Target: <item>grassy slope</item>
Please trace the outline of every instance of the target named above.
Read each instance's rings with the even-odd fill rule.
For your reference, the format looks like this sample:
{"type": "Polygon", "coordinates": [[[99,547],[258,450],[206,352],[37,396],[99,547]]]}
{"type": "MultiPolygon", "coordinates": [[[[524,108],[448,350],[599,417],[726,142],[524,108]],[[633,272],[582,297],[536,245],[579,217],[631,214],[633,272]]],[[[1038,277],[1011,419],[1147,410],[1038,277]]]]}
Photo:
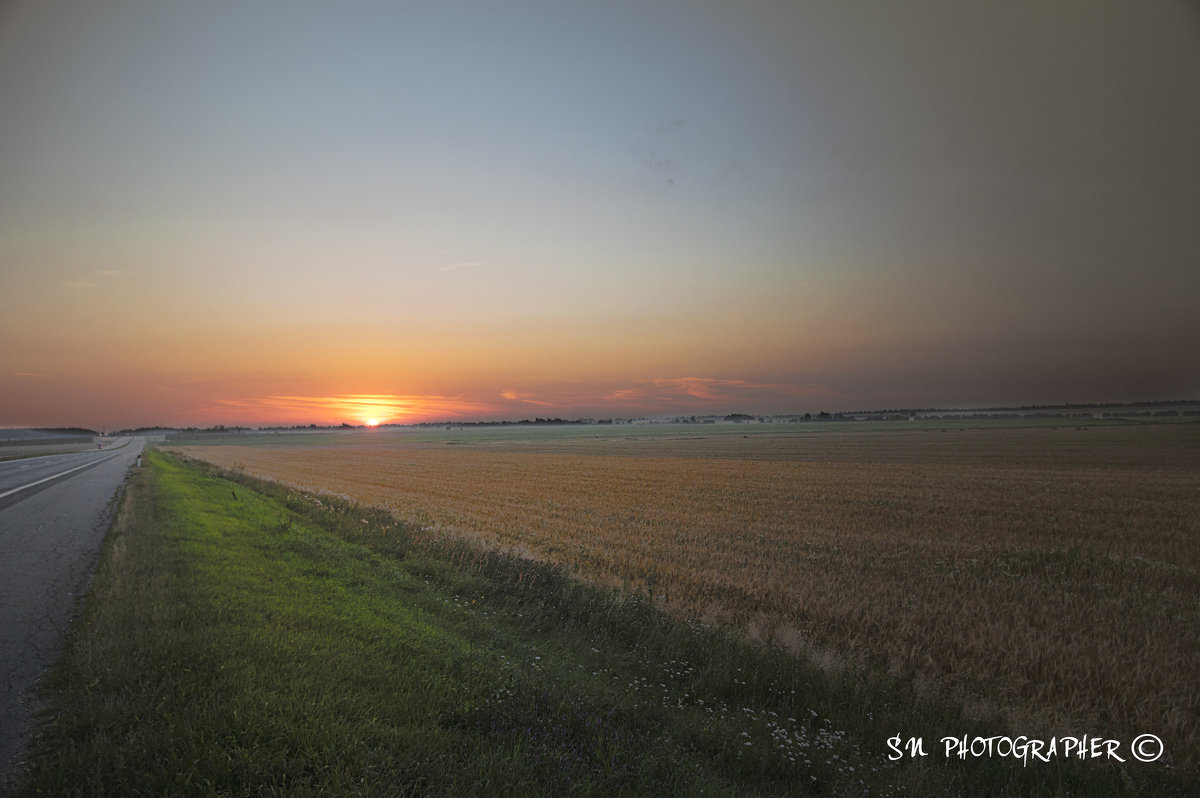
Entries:
{"type": "Polygon", "coordinates": [[[440,795],[569,794],[973,794],[1166,794],[1175,787],[1162,767],[1019,763],[989,759],[944,762],[936,753],[938,736],[981,731],[963,719],[892,700],[886,690],[845,683],[777,653],[748,647],[726,636],[670,622],[642,599],[581,586],[554,569],[453,544],[414,547],[396,521],[381,513],[325,503],[272,486],[251,487],[153,453],[127,490],[88,600],[87,609],[49,686],[57,715],[38,745],[24,794],[440,795]],[[889,765],[884,740],[892,734],[923,735],[935,757],[889,765]]]}

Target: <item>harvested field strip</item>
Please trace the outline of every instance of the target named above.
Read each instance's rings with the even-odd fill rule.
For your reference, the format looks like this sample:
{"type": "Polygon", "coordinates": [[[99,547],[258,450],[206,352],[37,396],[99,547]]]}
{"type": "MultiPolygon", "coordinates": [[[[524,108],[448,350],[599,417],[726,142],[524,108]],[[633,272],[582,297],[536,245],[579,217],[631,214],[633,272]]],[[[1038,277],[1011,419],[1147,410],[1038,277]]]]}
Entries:
{"type": "MultiPolygon", "coordinates": [[[[738,626],[753,636],[836,662],[869,663],[906,676],[919,691],[953,699],[980,716],[1000,718],[1016,729],[1067,732],[1088,726],[1113,734],[1158,733],[1182,760],[1199,750],[1200,674],[1194,654],[1200,647],[1200,552],[1195,544],[1200,518],[1200,474],[1194,425],[1163,428],[1106,428],[1069,436],[1050,430],[996,431],[967,445],[954,441],[924,463],[896,462],[893,437],[878,440],[879,462],[866,461],[867,444],[856,445],[854,457],[830,460],[668,457],[669,442],[652,440],[647,456],[562,454],[464,446],[196,447],[192,455],[305,488],[345,495],[420,522],[429,532],[467,536],[568,565],[589,579],[649,592],[683,617],[738,626]]],[[[760,443],[772,458],[783,444],[764,436],[760,443]]]]}

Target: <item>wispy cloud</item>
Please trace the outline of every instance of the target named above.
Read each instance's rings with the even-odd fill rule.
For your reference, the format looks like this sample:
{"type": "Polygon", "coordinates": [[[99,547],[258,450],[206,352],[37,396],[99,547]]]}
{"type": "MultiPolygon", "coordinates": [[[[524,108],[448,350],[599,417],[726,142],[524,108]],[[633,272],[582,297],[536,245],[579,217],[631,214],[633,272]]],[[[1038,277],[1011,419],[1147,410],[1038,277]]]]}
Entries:
{"type": "Polygon", "coordinates": [[[555,403],[541,400],[536,398],[536,394],[520,392],[511,389],[500,392],[502,397],[510,401],[518,402],[540,406],[550,407],[555,406],[555,403]]]}
{"type": "Polygon", "coordinates": [[[680,135],[685,129],[685,123],[681,118],[674,117],[663,121],[653,127],[652,131],[640,145],[631,148],[630,152],[637,160],[652,184],[667,188],[674,187],[678,174],[678,167],[666,152],[676,150],[680,143],[680,135]]]}
{"type": "Polygon", "coordinates": [[[798,400],[822,398],[835,398],[840,394],[830,386],[818,383],[759,383],[736,379],[705,377],[672,377],[638,380],[631,386],[613,391],[604,398],[609,402],[642,406],[659,405],[666,407],[685,404],[730,405],[740,403],[752,404],[756,406],[789,404],[798,400]]]}
{"type": "Polygon", "coordinates": [[[454,263],[440,265],[432,267],[434,271],[441,273],[445,273],[461,269],[477,267],[486,265],[486,263],[481,261],[463,261],[454,263]]]}
{"type": "Polygon", "coordinates": [[[87,291],[97,288],[99,284],[97,277],[100,281],[117,279],[120,275],[119,270],[109,269],[95,271],[90,276],[65,280],[62,284],[69,289],[79,291],[87,291]]]}

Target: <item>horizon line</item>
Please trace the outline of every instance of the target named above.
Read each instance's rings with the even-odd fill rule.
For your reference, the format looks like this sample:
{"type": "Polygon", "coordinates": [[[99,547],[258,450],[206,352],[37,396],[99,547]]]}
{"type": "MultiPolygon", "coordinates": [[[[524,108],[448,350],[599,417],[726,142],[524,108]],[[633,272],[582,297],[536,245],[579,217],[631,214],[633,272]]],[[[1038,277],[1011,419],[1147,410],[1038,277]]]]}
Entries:
{"type": "MultiPolygon", "coordinates": [[[[612,416],[600,418],[590,416],[506,419],[494,418],[473,420],[449,419],[409,422],[384,422],[374,425],[348,422],[326,423],[261,424],[217,423],[206,426],[190,425],[145,425],[121,428],[113,431],[162,430],[194,431],[237,430],[368,429],[382,427],[471,426],[529,424],[580,424],[622,421],[657,421],[664,424],[679,419],[713,419],[737,417],[754,419],[787,417],[794,418],[844,417],[877,414],[1024,412],[1096,408],[1130,408],[1148,406],[1200,405],[1200,398],[1186,399],[1159,399],[1122,402],[1069,402],[1042,404],[998,405],[975,407],[905,407],[845,410],[762,413],[683,413],[652,416],[612,416]]],[[[88,427],[60,425],[56,426],[0,426],[0,430],[12,431],[77,432],[91,432],[96,435],[105,435],[103,426],[99,430],[88,427]]]]}

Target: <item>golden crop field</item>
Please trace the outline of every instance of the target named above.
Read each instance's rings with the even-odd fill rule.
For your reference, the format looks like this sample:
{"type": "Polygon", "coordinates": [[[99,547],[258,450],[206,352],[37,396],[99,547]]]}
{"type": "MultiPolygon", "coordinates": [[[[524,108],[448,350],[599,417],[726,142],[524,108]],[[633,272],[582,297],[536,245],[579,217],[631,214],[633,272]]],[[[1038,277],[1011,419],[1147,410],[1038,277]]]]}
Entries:
{"type": "Polygon", "coordinates": [[[401,434],[347,436],[336,446],[188,446],[186,454],[309,490],[335,493],[389,509],[433,532],[463,535],[569,565],[587,579],[651,592],[673,612],[705,622],[736,625],[755,638],[815,657],[832,669],[877,664],[909,680],[917,692],[953,701],[971,714],[1004,722],[1017,733],[1158,734],[1178,761],[1193,761],[1200,744],[1200,424],[1020,429],[786,432],[579,435],[490,438],[467,431],[447,432],[443,441],[410,439],[401,434]]]}

